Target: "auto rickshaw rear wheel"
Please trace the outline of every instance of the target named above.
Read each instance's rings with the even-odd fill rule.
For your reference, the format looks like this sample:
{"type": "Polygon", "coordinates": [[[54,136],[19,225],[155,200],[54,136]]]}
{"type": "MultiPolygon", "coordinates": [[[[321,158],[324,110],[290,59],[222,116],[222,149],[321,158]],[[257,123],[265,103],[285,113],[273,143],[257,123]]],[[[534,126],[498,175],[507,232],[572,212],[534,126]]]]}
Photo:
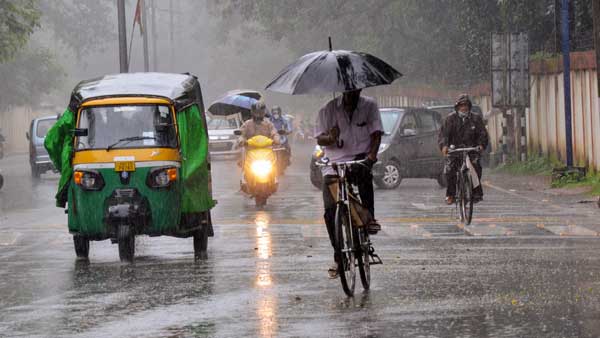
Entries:
{"type": "Polygon", "coordinates": [[[203,225],[201,229],[197,230],[194,234],[193,239],[195,259],[207,259],[208,233],[208,225],[203,225]]]}
{"type": "Polygon", "coordinates": [[[89,255],[89,239],[83,236],[79,235],[73,235],[73,238],[75,251],[77,258],[82,259],[87,259],[89,255]]]}
{"type": "Polygon", "coordinates": [[[117,237],[118,241],[119,257],[121,261],[132,262],[134,257],[135,249],[135,237],[131,230],[131,227],[127,225],[120,225],[118,229],[117,237]]]}

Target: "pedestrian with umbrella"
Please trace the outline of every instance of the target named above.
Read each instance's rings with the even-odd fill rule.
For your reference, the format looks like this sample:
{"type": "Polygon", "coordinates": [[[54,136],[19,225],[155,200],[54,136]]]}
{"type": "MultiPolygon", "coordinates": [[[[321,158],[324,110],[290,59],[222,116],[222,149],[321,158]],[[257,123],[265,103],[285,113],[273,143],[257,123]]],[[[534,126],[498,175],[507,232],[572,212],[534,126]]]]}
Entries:
{"type": "MultiPolygon", "coordinates": [[[[384,132],[377,103],[373,98],[361,95],[361,90],[370,87],[389,84],[402,75],[392,67],[380,59],[365,53],[331,49],[331,38],[329,51],[313,52],[302,57],[284,69],[265,89],[294,95],[305,94],[316,94],[330,92],[342,92],[341,96],[331,100],[319,111],[314,132],[318,144],[324,148],[325,156],[332,162],[341,162],[366,159],[366,166],[355,166],[347,178],[358,185],[361,201],[371,214],[372,221],[368,226],[369,232],[374,235],[382,228],[375,219],[374,196],[371,168],[376,163],[381,137],[384,132]]],[[[324,183],[323,195],[324,205],[324,219],[332,246],[335,250],[335,219],[336,207],[335,198],[331,194],[328,186],[337,179],[336,172],[330,167],[323,167],[324,183]]],[[[337,264],[340,259],[334,255],[335,264],[328,270],[330,278],[336,278],[338,274],[337,264]]]]}

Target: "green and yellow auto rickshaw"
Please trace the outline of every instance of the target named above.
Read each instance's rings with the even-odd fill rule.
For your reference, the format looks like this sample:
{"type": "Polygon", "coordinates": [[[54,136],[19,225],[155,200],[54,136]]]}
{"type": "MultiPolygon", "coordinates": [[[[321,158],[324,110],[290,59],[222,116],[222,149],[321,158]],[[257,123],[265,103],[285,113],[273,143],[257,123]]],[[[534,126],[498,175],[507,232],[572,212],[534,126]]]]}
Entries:
{"type": "Polygon", "coordinates": [[[187,237],[193,237],[195,257],[200,258],[206,256],[207,240],[213,233],[210,211],[215,205],[212,195],[208,138],[201,89],[196,77],[184,74],[146,73],[132,73],[105,76],[79,83],[73,91],[68,108],[47,135],[45,145],[56,167],[61,173],[56,206],[67,208],[69,231],[73,236],[77,258],[88,258],[90,241],[110,240],[118,245],[121,261],[133,261],[136,235],[187,237]]]}

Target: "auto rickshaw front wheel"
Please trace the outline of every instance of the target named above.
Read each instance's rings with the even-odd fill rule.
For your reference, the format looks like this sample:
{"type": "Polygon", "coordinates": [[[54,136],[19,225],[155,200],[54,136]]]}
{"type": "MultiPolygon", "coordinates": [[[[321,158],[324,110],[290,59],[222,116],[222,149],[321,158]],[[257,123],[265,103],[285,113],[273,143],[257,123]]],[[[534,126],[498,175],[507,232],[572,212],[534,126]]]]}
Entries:
{"type": "Polygon", "coordinates": [[[208,225],[204,225],[202,228],[196,231],[193,236],[194,254],[196,259],[206,259],[208,255],[207,256],[208,236],[208,225]]]}
{"type": "Polygon", "coordinates": [[[135,248],[135,237],[130,226],[126,225],[122,225],[118,227],[117,239],[118,241],[119,256],[120,260],[126,262],[132,262],[134,258],[135,248]]]}
{"type": "Polygon", "coordinates": [[[79,235],[73,235],[74,246],[76,255],[78,259],[88,259],[89,255],[89,239],[83,236],[79,235]]]}

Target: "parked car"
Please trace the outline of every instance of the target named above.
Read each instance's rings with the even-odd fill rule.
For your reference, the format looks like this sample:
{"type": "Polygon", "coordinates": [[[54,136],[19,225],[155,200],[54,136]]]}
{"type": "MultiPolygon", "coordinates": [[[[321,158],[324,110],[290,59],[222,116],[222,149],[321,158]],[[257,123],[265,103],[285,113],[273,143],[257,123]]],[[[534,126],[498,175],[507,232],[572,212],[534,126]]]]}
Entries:
{"type": "Polygon", "coordinates": [[[234,135],[234,131],[239,129],[243,122],[240,114],[233,114],[235,115],[223,116],[210,116],[207,120],[209,139],[209,151],[211,156],[226,157],[232,157],[237,158],[240,154],[242,149],[238,145],[238,137],[234,135]]]}
{"type": "Polygon", "coordinates": [[[56,171],[44,146],[45,137],[48,131],[57,121],[57,116],[45,116],[47,117],[36,118],[31,121],[29,130],[26,134],[26,137],[29,141],[29,159],[31,170],[31,174],[33,178],[39,178],[41,174],[51,170],[56,171]]]}
{"type": "MultiPolygon", "coordinates": [[[[381,118],[385,134],[383,135],[378,157],[379,161],[373,166],[373,175],[376,186],[383,189],[393,189],[399,186],[404,178],[430,178],[436,180],[441,187],[446,185],[443,173],[444,159],[438,147],[438,135],[442,119],[441,114],[433,110],[422,108],[412,108],[390,107],[380,109],[381,118]]],[[[323,157],[322,150],[318,145],[313,152],[310,168],[310,176],[312,184],[320,189],[322,180],[320,169],[315,163],[323,157]]]]}
{"type": "Polygon", "coordinates": [[[445,186],[445,179],[443,174],[444,160],[438,146],[438,133],[441,126],[442,116],[437,112],[429,109],[419,108],[393,108],[381,108],[380,111],[385,133],[383,137],[378,156],[379,161],[373,166],[373,175],[375,184],[381,189],[392,189],[398,187],[404,178],[429,178],[437,180],[440,186],[445,186]]]}

